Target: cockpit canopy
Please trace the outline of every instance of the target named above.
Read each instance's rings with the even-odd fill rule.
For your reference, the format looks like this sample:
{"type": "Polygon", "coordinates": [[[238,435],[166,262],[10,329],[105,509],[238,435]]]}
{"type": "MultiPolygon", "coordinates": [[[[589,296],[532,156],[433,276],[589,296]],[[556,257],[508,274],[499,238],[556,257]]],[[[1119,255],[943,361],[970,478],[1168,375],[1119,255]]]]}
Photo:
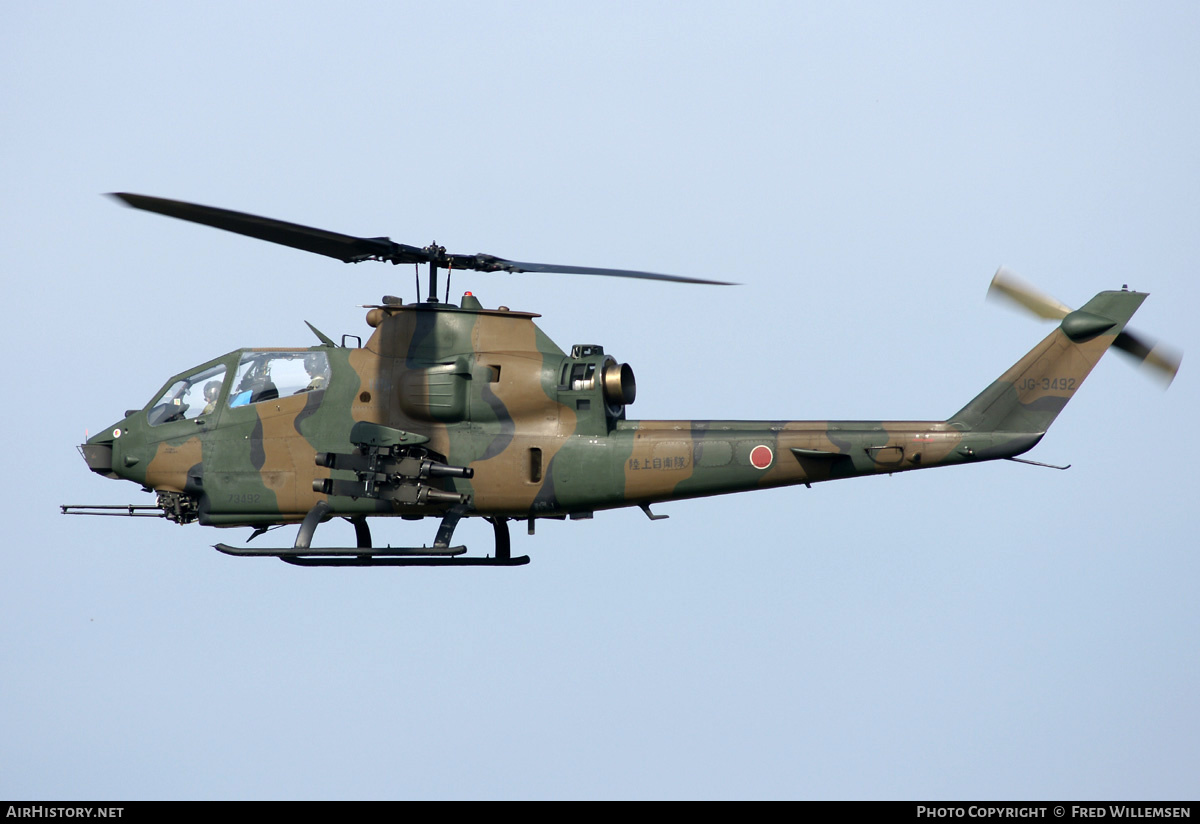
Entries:
{"type": "Polygon", "coordinates": [[[173,379],[152,404],[147,414],[149,424],[153,426],[180,420],[191,420],[214,413],[223,407],[234,408],[301,393],[324,390],[328,385],[330,374],[327,354],[319,349],[309,350],[242,350],[224,357],[218,362],[207,364],[173,379]]]}
{"type": "Polygon", "coordinates": [[[276,398],[325,389],[329,378],[329,367],[327,355],[322,351],[288,352],[254,351],[243,353],[239,361],[228,406],[233,408],[276,398]]]}

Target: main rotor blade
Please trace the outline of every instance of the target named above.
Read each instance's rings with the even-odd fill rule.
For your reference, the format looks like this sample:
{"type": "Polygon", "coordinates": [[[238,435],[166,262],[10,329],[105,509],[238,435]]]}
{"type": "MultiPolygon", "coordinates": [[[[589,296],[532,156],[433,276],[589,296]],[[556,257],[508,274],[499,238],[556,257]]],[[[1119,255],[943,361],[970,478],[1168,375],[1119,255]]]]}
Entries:
{"type": "Polygon", "coordinates": [[[585,267],[566,265],[523,262],[492,258],[498,264],[497,270],[518,273],[549,273],[623,277],[685,283],[715,285],[738,285],[730,282],[671,275],[643,271],[605,268],[585,267]]]}
{"type": "MultiPolygon", "coordinates": [[[[112,193],[111,196],[134,208],[152,212],[335,258],[349,263],[375,258],[389,258],[410,249],[419,254],[421,250],[394,243],[387,238],[361,238],[269,218],[219,208],[149,196],[127,193],[112,193]]],[[[423,262],[425,258],[421,257],[412,262],[423,262]]]]}
{"type": "Polygon", "coordinates": [[[1144,336],[1125,330],[1118,335],[1113,345],[1155,372],[1157,377],[1165,382],[1165,386],[1169,386],[1180,368],[1182,357],[1181,353],[1144,336]]]}
{"type": "Polygon", "coordinates": [[[995,274],[988,290],[988,298],[1004,298],[1045,319],[1060,320],[1072,311],[1070,307],[1039,291],[1021,279],[1005,267],[1000,267],[995,274]]]}
{"type": "Polygon", "coordinates": [[[613,276],[694,284],[734,285],[727,282],[662,274],[644,271],[519,262],[481,253],[473,255],[447,254],[445,248],[435,243],[423,248],[396,243],[385,237],[366,238],[347,235],[256,215],[180,201],[129,193],[111,193],[113,197],[132,207],[331,257],[346,262],[377,260],[394,263],[426,263],[441,269],[469,269],[488,272],[502,271],[516,273],[534,272],[613,276]]]}

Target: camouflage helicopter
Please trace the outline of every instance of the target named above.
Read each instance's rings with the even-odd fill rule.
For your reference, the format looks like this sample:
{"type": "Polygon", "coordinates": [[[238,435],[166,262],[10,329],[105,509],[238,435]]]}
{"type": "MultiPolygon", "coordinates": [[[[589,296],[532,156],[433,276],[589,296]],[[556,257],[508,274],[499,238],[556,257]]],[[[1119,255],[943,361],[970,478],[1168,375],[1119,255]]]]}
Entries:
{"type": "Polygon", "coordinates": [[[530,558],[511,554],[508,520],[525,520],[532,535],[537,519],[589,518],[596,511],[637,505],[653,520],[651,505],[665,501],[1001,459],[1017,460],[1037,443],[1107,349],[1114,345],[1173,379],[1181,358],[1124,328],[1147,295],[1126,289],[1102,292],[1075,311],[999,270],[990,289],[1059,324],[1052,332],[959,411],[944,421],[640,421],[626,419],[637,392],[633,371],[594,344],[579,344],[564,352],[537,327],[533,313],[485,307],[468,291],[458,305],[438,298],[438,269],[602,275],[714,284],[722,282],[636,271],[527,263],[481,254],[449,254],[442,246],[411,247],[383,237],[356,237],[218,208],[122,192],[112,196],[133,207],[356,263],[369,260],[428,265],[427,299],[408,304],[389,296],[368,308],[369,341],[345,335],[339,345],[310,324],[320,344],[305,348],[239,349],[171,377],[149,402],[79,446],[89,469],[106,477],[132,481],[158,497],[154,505],[63,505],[65,514],[128,515],[221,527],[251,527],[249,541],[277,525],[300,524],[293,547],[255,548],[217,543],[214,548],[234,556],[268,556],[307,566],[522,565],[530,558]],[[441,519],[431,546],[374,548],[368,518],[441,519]],[[463,517],[483,517],[494,526],[494,555],[470,556],[451,537],[463,517]],[[339,517],[355,525],[356,547],[313,547],[318,524],[339,517]]]}

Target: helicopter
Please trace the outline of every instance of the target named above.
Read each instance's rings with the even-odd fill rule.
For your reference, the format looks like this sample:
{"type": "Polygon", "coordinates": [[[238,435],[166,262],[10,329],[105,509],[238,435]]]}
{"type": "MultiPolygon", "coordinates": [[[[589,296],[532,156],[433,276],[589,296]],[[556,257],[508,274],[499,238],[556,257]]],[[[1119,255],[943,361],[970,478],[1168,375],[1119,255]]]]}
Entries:
{"type": "Polygon", "coordinates": [[[716,281],[639,271],[520,262],[485,254],[451,254],[435,243],[419,248],[380,237],[351,236],[225,209],[130,193],[112,194],[125,205],[354,263],[373,261],[427,265],[427,297],[408,303],[389,295],[367,308],[368,341],[349,334],[336,342],[308,323],[319,343],[306,348],[251,348],[235,350],[169,378],[150,400],[78,447],[89,469],[105,477],[132,481],[156,496],[155,504],[61,505],[63,514],[158,517],[180,524],[252,528],[247,544],[276,526],[300,524],[291,547],[214,546],[226,555],[275,558],[302,566],[518,566],[530,558],[512,553],[508,522],[525,521],[532,536],[538,519],[588,519],[597,511],[637,506],[653,521],[652,505],[673,500],[1005,459],[1050,466],[1018,457],[1034,447],[1109,347],[1119,348],[1160,373],[1169,384],[1182,362],[1178,354],[1124,327],[1148,295],[1127,289],[1102,291],[1076,311],[999,269],[988,291],[1058,323],[1051,333],[955,414],[942,421],[777,421],[631,420],[626,412],[637,396],[634,372],[595,343],[561,348],[536,326],[534,313],[486,307],[469,291],[455,304],[449,301],[449,274],[454,271],[567,273],[726,285],[716,281]],[[431,546],[374,547],[369,518],[440,519],[431,546]],[[496,543],[490,555],[471,555],[452,538],[459,521],[480,517],[492,524],[496,543]],[[314,547],[316,527],[337,517],[355,526],[354,547],[314,547]],[[438,298],[438,270],[447,271],[446,297],[438,298]]]}

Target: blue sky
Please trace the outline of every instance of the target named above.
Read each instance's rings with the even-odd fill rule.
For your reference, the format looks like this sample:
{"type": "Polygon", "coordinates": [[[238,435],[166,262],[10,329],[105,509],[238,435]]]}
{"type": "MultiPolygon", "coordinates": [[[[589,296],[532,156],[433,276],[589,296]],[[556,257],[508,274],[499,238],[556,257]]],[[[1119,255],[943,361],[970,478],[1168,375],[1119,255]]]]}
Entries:
{"type": "MultiPolygon", "coordinates": [[[[1121,283],[1152,293],[1132,325],[1195,353],[1200,9],[1190,3],[642,4],[167,4],[114,2],[10,6],[0,29],[0,174],[10,383],[1,415],[10,438],[3,491],[7,571],[1,579],[0,796],[32,798],[1195,798],[1200,787],[1194,473],[1189,458],[1198,394],[1187,363],[1166,394],[1116,355],[1105,359],[1030,458],[1074,465],[1067,473],[1003,463],[660,505],[670,519],[652,523],[635,509],[513,534],[529,567],[479,570],[313,570],[218,555],[208,545],[244,535],[160,522],[60,517],[58,503],[144,503],[141,492],[88,473],[73,446],[151,396],[168,376],[240,346],[309,346],[305,319],[330,334],[365,333],[361,304],[413,292],[407,267],[354,266],[118,207],[98,194],[125,190],[213,204],[340,231],[518,259],[646,269],[743,283],[730,289],[545,276],[455,276],[453,290],[544,315],[538,323],[560,346],[596,341],[638,372],[637,418],[946,418],[1046,334],[1035,321],[982,301],[989,277],[1002,262],[1072,306],[1121,283]]],[[[376,525],[379,541],[428,541],[433,523],[376,525]]],[[[467,523],[459,537],[485,546],[487,525],[467,523]]]]}

